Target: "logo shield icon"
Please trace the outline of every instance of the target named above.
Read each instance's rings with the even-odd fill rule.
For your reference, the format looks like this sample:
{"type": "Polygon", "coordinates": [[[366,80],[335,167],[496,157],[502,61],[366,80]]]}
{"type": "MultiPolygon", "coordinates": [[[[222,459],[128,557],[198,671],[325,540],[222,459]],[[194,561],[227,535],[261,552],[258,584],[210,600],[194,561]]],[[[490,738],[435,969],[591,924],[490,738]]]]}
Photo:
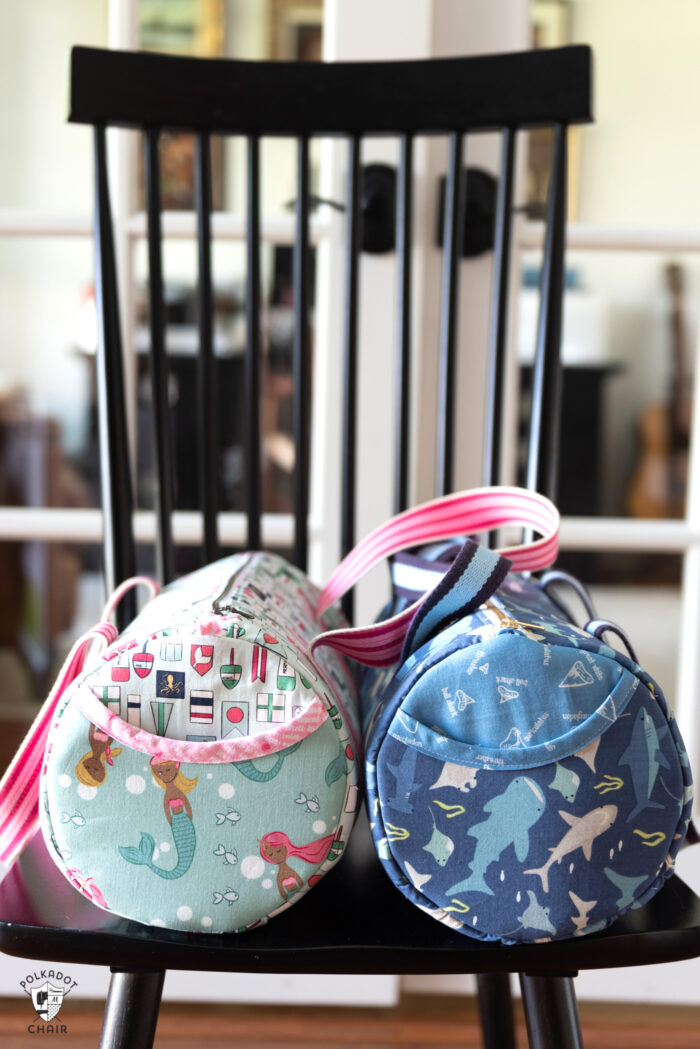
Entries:
{"type": "Polygon", "coordinates": [[[53,987],[47,979],[42,985],[32,988],[31,992],[32,1002],[37,1013],[44,1021],[49,1022],[58,1014],[63,1003],[64,993],[64,989],[53,987]]]}

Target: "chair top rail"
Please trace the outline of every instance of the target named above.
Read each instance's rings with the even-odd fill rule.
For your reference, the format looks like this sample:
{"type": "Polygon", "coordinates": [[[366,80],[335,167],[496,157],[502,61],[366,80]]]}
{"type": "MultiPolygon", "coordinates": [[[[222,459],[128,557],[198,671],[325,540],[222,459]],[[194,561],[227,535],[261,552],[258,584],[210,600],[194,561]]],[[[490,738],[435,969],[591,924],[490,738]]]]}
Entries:
{"type": "Polygon", "coordinates": [[[248,61],[189,57],[77,47],[71,53],[69,121],[139,128],[161,127],[229,134],[296,135],[438,133],[454,130],[490,130],[558,123],[581,123],[591,121],[591,50],[584,44],[562,48],[481,56],[411,61],[319,63],[248,61]]]}

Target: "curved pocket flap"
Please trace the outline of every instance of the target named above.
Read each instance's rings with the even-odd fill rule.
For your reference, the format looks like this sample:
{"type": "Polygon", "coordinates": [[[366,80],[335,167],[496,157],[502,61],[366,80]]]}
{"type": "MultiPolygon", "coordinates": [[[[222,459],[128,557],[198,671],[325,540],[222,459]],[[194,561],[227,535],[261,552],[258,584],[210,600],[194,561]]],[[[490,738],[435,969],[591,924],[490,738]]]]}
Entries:
{"type": "Polygon", "coordinates": [[[545,738],[541,736],[550,722],[549,714],[557,691],[541,697],[539,711],[531,708],[531,733],[511,730],[496,747],[490,741],[469,739],[469,724],[475,722],[467,715],[458,727],[460,731],[448,733],[449,725],[441,726],[434,718],[431,727],[414,715],[420,712],[418,702],[411,708],[410,695],[393,717],[387,732],[395,739],[441,760],[478,768],[523,770],[555,762],[581,750],[603,734],[622,714],[637,690],[646,688],[631,672],[619,665],[619,678],[613,688],[593,710],[563,732],[545,738]],[[540,742],[534,739],[539,732],[540,742]]]}
{"type": "Polygon", "coordinates": [[[239,738],[201,742],[173,739],[153,734],[128,723],[110,711],[95,695],[86,684],[76,690],[71,700],[92,723],[118,742],[131,749],[165,760],[182,761],[206,764],[227,763],[253,759],[281,751],[306,738],[325,722],[329,716],[323,702],[315,696],[306,709],[289,723],[279,725],[264,733],[239,738]]]}

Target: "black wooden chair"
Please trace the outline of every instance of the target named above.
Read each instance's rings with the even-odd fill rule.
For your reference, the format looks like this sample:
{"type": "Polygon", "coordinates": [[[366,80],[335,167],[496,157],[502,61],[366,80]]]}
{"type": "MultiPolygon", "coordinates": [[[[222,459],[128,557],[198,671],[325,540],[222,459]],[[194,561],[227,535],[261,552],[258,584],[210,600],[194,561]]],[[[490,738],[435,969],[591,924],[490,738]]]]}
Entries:
{"type": "MultiPolygon", "coordinates": [[[[298,144],[298,187],[294,281],[295,560],[306,564],[310,441],[307,404],[309,387],[309,136],[335,133],[349,139],[344,403],[339,412],[344,430],[342,546],[354,543],[357,299],[361,135],[395,132],[401,139],[397,213],[398,269],[396,427],[396,508],[407,500],[410,333],[409,322],[412,145],[415,134],[447,133],[450,146],[446,193],[438,416],[439,436],[438,491],[449,491],[452,485],[456,293],[463,208],[461,170],[462,134],[500,129],[503,156],[498,193],[488,391],[488,423],[484,484],[498,479],[515,136],[518,128],[551,123],[554,136],[534,385],[528,484],[551,493],[555,472],[564,245],[567,124],[590,119],[590,53],[584,46],[560,50],[425,62],[319,65],[200,60],[75,48],[72,58],[71,120],[95,125],[97,290],[100,329],[98,375],[107,587],[134,572],[132,480],[129,471],[116,279],[105,148],[105,126],[120,125],[144,130],[150,273],[150,323],[155,446],[158,469],[158,570],[164,580],[174,574],[171,523],[174,465],[170,452],[160,230],[158,140],[162,128],[191,129],[196,135],[196,187],[199,257],[199,464],[204,525],[203,558],[217,556],[217,446],[212,329],[210,134],[233,133],[248,136],[248,334],[245,405],[247,546],[260,546],[260,370],[259,141],[262,134],[294,135],[298,144]]],[[[463,938],[416,910],[392,886],[375,858],[366,823],[359,821],[343,861],[300,904],[262,928],[239,936],[189,935],[136,924],[97,909],[68,885],[49,857],[39,837],[33,839],[4,883],[0,904],[0,948],[20,957],[112,967],[101,1045],[137,1049],[152,1045],[165,969],[270,973],[477,973],[485,1043],[491,1049],[514,1046],[508,973],[520,973],[531,1047],[579,1047],[581,1038],[572,979],[578,970],[687,959],[700,951],[700,901],[675,875],[649,905],[632,912],[606,932],[570,941],[508,948],[463,938]]]]}

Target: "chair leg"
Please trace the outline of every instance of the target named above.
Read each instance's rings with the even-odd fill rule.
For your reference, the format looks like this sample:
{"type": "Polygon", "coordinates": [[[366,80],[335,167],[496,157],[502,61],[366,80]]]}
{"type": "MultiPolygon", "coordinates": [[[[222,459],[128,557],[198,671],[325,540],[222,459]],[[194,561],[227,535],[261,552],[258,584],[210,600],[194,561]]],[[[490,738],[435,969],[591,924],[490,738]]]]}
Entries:
{"type": "Polygon", "coordinates": [[[516,1049],[512,1000],[509,973],[494,973],[492,974],[478,974],[477,979],[484,1049],[516,1049]]]}
{"type": "Polygon", "coordinates": [[[538,976],[521,973],[520,980],[530,1049],[583,1049],[583,1045],[573,979],[569,976],[538,976]]]}
{"type": "Polygon", "coordinates": [[[101,1035],[98,1049],[152,1049],[154,1039],[165,973],[164,971],[128,971],[112,970],[101,1035]]]}

